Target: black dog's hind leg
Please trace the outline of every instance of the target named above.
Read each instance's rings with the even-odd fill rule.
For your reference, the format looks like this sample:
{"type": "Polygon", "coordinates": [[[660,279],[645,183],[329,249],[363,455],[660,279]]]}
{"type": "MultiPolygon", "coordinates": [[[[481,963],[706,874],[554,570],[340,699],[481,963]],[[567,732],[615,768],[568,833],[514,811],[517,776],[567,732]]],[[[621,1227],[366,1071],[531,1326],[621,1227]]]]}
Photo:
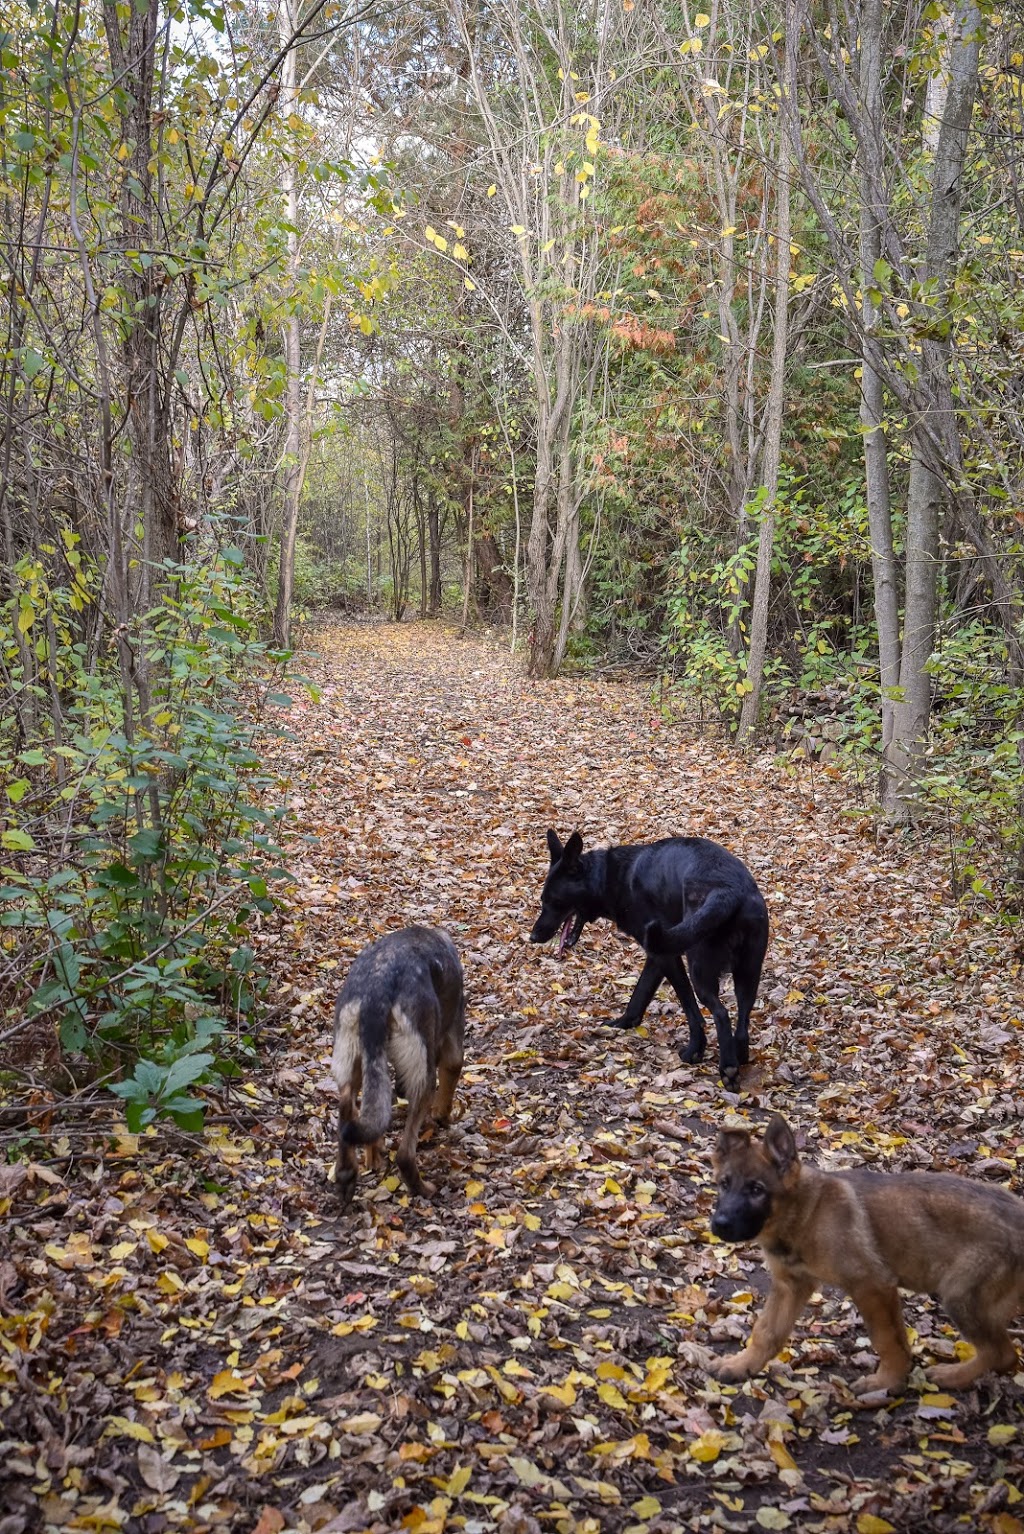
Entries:
{"type": "Polygon", "coordinates": [[[608,1020],[604,1025],[622,1029],[631,1029],[639,1026],[648,1007],[667,972],[667,966],[665,961],[648,957],[625,1010],[620,1018],[608,1020]]]}
{"type": "Polygon", "coordinates": [[[767,918],[763,919],[749,925],[732,966],[737,1012],[735,1036],[738,1062],[742,1065],[749,1062],[749,1025],[751,1011],[756,1001],[768,939],[767,918]]]}
{"type": "Polygon", "coordinates": [[[733,972],[733,976],[737,1007],[737,1020],[735,1034],[736,1051],[739,1064],[747,1064],[749,1060],[749,1030],[750,1014],[757,997],[761,971],[761,957],[753,965],[745,954],[742,960],[738,960],[733,972]]]}
{"type": "Polygon", "coordinates": [[[665,961],[666,974],[682,1006],[688,1023],[689,1037],[686,1046],[678,1046],[678,1052],[684,1064],[694,1064],[702,1061],[706,1048],[706,1035],[703,1018],[683,961],[677,957],[665,961]]]}
{"type": "Polygon", "coordinates": [[[739,1063],[737,1047],[728,1013],[719,996],[721,968],[717,957],[699,946],[688,955],[690,974],[696,995],[713,1016],[719,1048],[720,1072],[723,1083],[732,1089],[738,1088],[739,1063]]]}

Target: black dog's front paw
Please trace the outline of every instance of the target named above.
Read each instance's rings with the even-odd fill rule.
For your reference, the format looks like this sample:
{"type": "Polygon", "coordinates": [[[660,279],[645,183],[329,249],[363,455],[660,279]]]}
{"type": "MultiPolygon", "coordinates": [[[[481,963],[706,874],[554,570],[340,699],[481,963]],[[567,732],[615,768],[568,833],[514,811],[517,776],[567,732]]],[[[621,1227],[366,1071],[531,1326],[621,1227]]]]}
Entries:
{"type": "Polygon", "coordinates": [[[683,1063],[689,1065],[700,1063],[704,1057],[706,1049],[706,1040],[692,1040],[685,1045],[678,1046],[678,1054],[683,1063]]]}
{"type": "Polygon", "coordinates": [[[734,1066],[723,1066],[720,1072],[722,1083],[726,1090],[737,1093],[740,1089],[740,1078],[739,1065],[734,1066]]]}
{"type": "Polygon", "coordinates": [[[623,1030],[628,1030],[636,1028],[642,1023],[642,1016],[638,1017],[632,1017],[626,1014],[618,1018],[603,1020],[600,1026],[623,1030]]]}

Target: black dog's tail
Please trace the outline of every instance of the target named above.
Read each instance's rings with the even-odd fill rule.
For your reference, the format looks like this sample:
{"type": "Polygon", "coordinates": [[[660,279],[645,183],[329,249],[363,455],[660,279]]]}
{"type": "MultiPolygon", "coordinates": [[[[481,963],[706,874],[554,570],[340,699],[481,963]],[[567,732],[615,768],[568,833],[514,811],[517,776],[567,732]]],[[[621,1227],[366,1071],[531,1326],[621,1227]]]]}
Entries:
{"type": "Polygon", "coordinates": [[[387,1054],[388,1022],[391,1009],[390,1002],[368,997],[360,1005],[359,1028],[362,1063],[362,1079],[359,1117],[340,1126],[340,1139],[351,1145],[365,1145],[374,1143],[389,1129],[392,1120],[393,1094],[387,1054]]]}
{"type": "Polygon", "coordinates": [[[676,956],[684,953],[696,943],[713,935],[716,931],[735,917],[744,898],[742,892],[731,889],[717,889],[711,891],[700,906],[677,925],[667,928],[657,921],[649,923],[645,930],[643,946],[647,952],[659,956],[676,956]]]}

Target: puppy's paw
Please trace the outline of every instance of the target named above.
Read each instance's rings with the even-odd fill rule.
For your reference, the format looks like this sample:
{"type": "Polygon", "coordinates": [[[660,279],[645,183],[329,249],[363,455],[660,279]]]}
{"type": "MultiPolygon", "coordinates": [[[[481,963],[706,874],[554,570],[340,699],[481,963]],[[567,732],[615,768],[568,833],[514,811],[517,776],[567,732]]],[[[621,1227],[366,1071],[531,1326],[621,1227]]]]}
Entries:
{"type": "Polygon", "coordinates": [[[754,1371],[750,1368],[744,1351],[736,1354],[713,1356],[707,1366],[708,1373],[725,1383],[739,1383],[749,1378],[754,1371]]]}
{"type": "Polygon", "coordinates": [[[886,1396],[900,1391],[905,1383],[906,1375],[881,1369],[853,1383],[852,1392],[859,1398],[871,1396],[886,1396]]]}

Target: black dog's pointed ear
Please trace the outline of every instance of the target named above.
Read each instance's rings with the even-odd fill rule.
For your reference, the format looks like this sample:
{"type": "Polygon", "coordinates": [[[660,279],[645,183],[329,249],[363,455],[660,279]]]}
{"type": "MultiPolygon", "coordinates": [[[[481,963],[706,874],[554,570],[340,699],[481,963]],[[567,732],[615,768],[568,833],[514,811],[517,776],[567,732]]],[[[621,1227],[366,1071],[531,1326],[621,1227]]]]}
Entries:
{"type": "Polygon", "coordinates": [[[551,863],[553,864],[561,858],[563,853],[563,846],[556,833],[553,829],[548,829],[547,834],[547,842],[551,863]]]}
{"type": "Polygon", "coordinates": [[[583,851],[583,844],[582,839],[579,833],[574,831],[571,835],[565,847],[563,856],[567,864],[575,862],[583,851]]]}
{"type": "Polygon", "coordinates": [[[796,1162],[798,1155],[794,1134],[782,1115],[775,1114],[770,1121],[764,1134],[764,1147],[780,1172],[784,1173],[796,1162]]]}

